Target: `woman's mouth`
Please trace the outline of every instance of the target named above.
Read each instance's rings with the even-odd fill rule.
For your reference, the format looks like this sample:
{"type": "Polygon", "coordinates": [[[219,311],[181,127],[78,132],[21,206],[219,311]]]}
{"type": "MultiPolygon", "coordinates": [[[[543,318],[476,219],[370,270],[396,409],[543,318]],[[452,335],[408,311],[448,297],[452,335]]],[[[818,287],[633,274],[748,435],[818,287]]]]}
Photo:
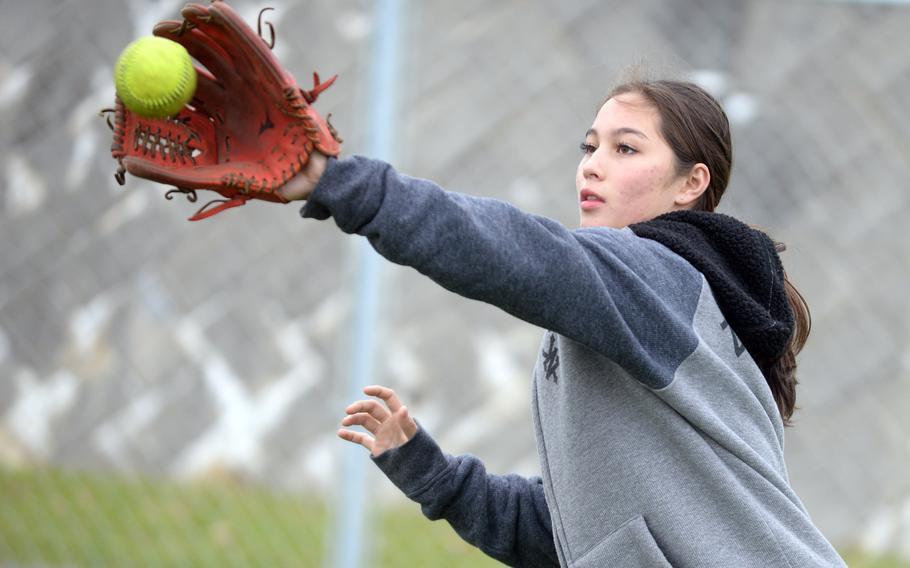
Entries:
{"type": "Polygon", "coordinates": [[[588,189],[583,189],[580,193],[580,208],[585,211],[599,208],[605,204],[604,200],[599,195],[588,189]]]}

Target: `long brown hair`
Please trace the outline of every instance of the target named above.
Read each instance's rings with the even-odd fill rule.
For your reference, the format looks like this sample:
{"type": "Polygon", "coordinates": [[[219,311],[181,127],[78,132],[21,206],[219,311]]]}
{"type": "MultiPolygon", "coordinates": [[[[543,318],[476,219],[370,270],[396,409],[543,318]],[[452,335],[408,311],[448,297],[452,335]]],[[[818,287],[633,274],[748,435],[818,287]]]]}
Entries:
{"type": "MultiPolygon", "coordinates": [[[[621,84],[614,88],[605,100],[624,93],[638,93],[657,110],[660,116],[660,131],[676,156],[678,173],[684,173],[699,163],[706,164],[710,173],[709,186],[694,205],[695,210],[714,212],[727,187],[733,163],[733,157],[729,123],[725,112],[716,99],[699,86],[688,82],[661,80],[656,81],[636,79],[621,84]]],[[[806,301],[784,272],[786,294],[795,319],[795,329],[785,353],[775,360],[756,361],[770,388],[784,424],[789,426],[795,408],[797,355],[805,345],[811,329],[811,315],[806,301]]],[[[779,253],[787,249],[783,243],[774,242],[779,253]]]]}

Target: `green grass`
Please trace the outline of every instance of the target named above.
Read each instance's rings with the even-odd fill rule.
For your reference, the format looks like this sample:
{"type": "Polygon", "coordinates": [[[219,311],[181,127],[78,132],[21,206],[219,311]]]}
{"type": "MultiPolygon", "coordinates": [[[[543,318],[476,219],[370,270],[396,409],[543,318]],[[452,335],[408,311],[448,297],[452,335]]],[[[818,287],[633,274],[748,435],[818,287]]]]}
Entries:
{"type": "MultiPolygon", "coordinates": [[[[92,567],[157,566],[203,567],[214,566],[323,567],[327,550],[327,533],[335,522],[324,503],[294,495],[284,495],[237,483],[214,483],[187,485],[153,479],[49,470],[13,471],[0,468],[0,564],[92,567]]],[[[426,521],[415,506],[379,512],[366,523],[374,546],[371,566],[418,566],[463,567],[501,566],[460,540],[446,523],[426,521]]]]}
{"type": "MultiPolygon", "coordinates": [[[[51,470],[11,470],[0,468],[0,565],[26,566],[109,567],[137,566],[222,567],[325,567],[328,540],[335,521],[325,503],[291,494],[281,494],[234,482],[183,484],[149,478],[51,470]]],[[[423,566],[441,568],[502,566],[462,541],[445,522],[427,522],[415,505],[376,512],[366,523],[371,545],[369,567],[423,566]]],[[[856,551],[846,551],[845,558],[851,568],[910,568],[910,563],[891,557],[871,557],[856,551]]]]}
{"type": "Polygon", "coordinates": [[[865,554],[858,550],[849,550],[844,553],[844,558],[850,568],[910,568],[910,562],[901,559],[891,555],[887,555],[881,556],[865,554]]]}

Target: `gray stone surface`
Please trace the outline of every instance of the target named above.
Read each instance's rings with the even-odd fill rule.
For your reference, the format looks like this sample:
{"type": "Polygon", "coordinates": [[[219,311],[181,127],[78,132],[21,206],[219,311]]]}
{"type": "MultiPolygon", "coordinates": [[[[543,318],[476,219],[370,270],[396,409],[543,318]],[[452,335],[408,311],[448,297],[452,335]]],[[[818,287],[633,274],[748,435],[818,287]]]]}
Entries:
{"type": "MultiPolygon", "coordinates": [[[[882,3],[679,0],[540,2],[409,2],[404,13],[395,164],[401,171],[434,179],[451,189],[510,200],[525,210],[574,225],[577,221],[573,182],[578,143],[608,87],[642,59],[648,74],[698,78],[724,102],[734,126],[735,168],[722,209],[766,228],[790,246],[782,258],[813,310],[813,334],[803,355],[796,425],[786,433],[791,479],[818,524],[835,543],[910,553],[910,476],[910,301],[910,245],[904,230],[910,207],[910,118],[906,103],[910,87],[910,8],[882,3]]],[[[350,327],[357,273],[354,241],[328,224],[300,220],[295,206],[252,204],[196,225],[183,221],[197,206],[163,199],[164,188],[130,177],[125,188],[114,183],[108,130],[95,112],[113,101],[112,65],[120,49],[159,19],[177,17],[182,1],[68,1],[4,3],[0,42],[0,461],[193,477],[228,473],[275,487],[336,492],[341,443],[332,437],[351,395],[344,387],[353,353],[350,327]]],[[[537,472],[529,408],[530,376],[540,332],[489,307],[450,295],[408,268],[384,264],[375,379],[395,387],[448,451],[480,454],[494,472],[537,472]]],[[[346,153],[367,153],[374,4],[362,0],[322,1],[276,4],[277,54],[305,86],[313,69],[341,78],[317,103],[344,136],[346,153]]],[[[240,0],[234,5],[253,22],[260,4],[240,0]]]]}

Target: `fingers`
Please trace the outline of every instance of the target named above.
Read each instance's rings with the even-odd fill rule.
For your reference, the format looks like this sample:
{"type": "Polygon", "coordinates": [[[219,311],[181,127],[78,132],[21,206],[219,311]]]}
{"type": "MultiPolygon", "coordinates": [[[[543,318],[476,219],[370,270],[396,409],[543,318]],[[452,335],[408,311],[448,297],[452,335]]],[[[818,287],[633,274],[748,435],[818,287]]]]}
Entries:
{"type": "Polygon", "coordinates": [[[398,397],[392,389],[379,385],[364,387],[364,393],[379,398],[385,405],[374,399],[359,400],[348,406],[345,410],[348,415],[342,421],[343,426],[360,425],[367,429],[375,438],[363,433],[342,429],[337,432],[342,439],[362,445],[375,455],[388,449],[400,446],[412,438],[419,431],[416,422],[410,417],[407,407],[403,405],[398,397]]]}
{"type": "Polygon", "coordinates": [[[339,429],[336,435],[345,440],[362,446],[369,450],[372,454],[374,439],[370,436],[361,432],[352,431],[343,429],[339,429]]]}
{"type": "Polygon", "coordinates": [[[360,425],[364,427],[373,434],[376,434],[381,426],[381,422],[369,414],[367,413],[360,412],[346,417],[342,421],[342,425],[347,426],[356,425],[360,425]]]}
{"type": "Polygon", "coordinates": [[[418,427],[415,421],[410,416],[406,406],[402,406],[399,411],[394,414],[393,417],[399,424],[407,439],[410,440],[418,432],[418,427]]]}
{"type": "Polygon", "coordinates": [[[357,413],[365,413],[371,416],[380,422],[385,421],[391,414],[388,409],[377,401],[372,399],[370,400],[361,400],[351,404],[345,410],[347,414],[351,415],[357,413]]]}
{"type": "Polygon", "coordinates": [[[402,407],[402,403],[398,397],[392,389],[379,385],[372,385],[364,388],[363,392],[368,395],[377,397],[385,401],[388,407],[391,412],[397,412],[402,407]]]}

